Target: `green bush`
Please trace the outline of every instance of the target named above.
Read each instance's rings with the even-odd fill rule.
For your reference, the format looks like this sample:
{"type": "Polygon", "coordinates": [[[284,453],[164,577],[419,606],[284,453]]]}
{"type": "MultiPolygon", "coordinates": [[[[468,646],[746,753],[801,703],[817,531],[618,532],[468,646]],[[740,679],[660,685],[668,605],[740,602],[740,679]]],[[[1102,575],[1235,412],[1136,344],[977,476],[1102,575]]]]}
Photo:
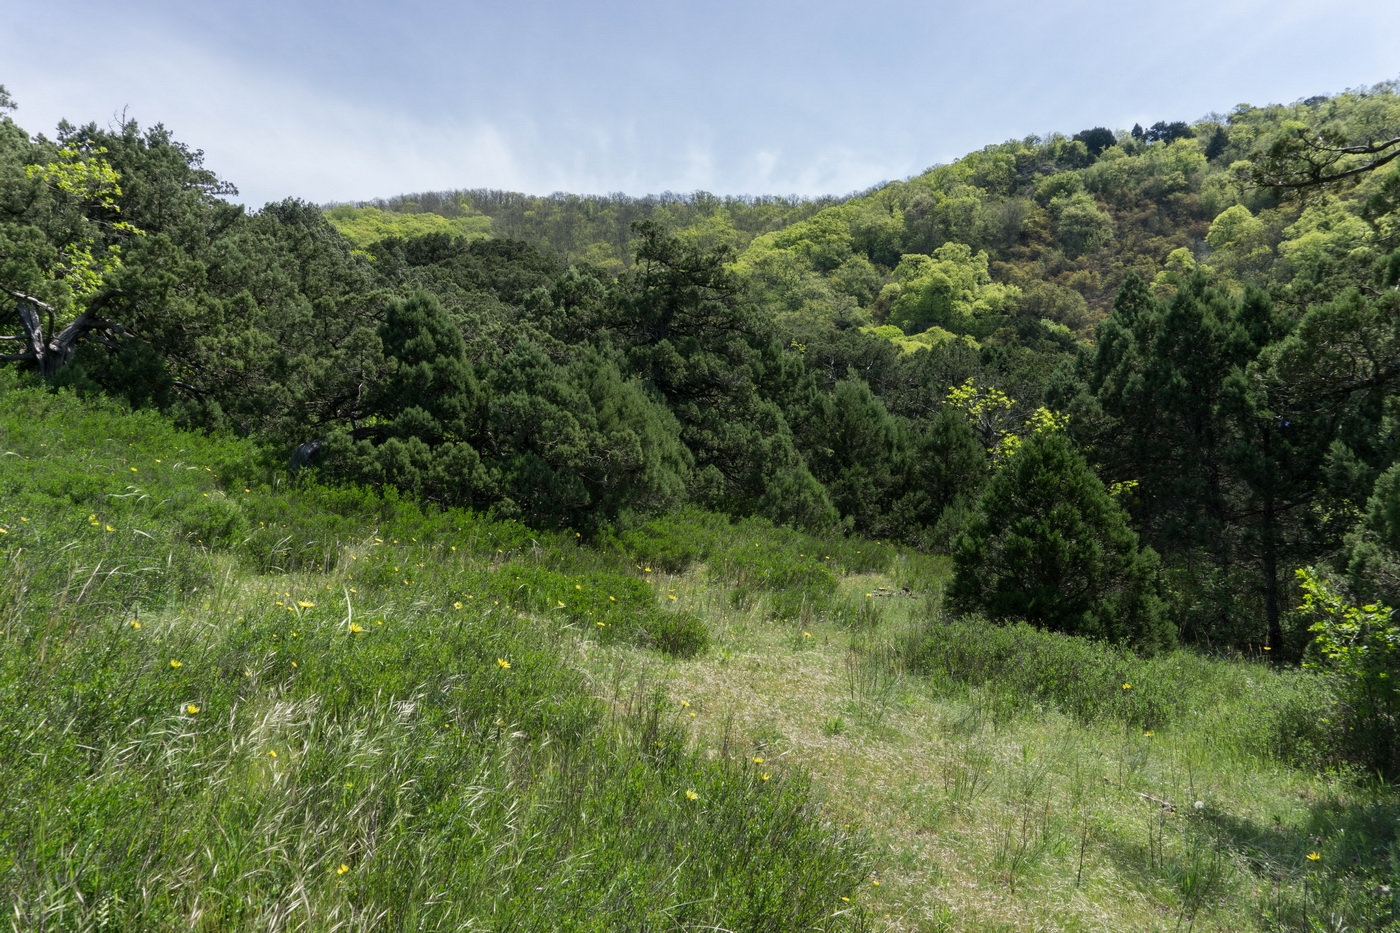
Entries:
{"type": "Polygon", "coordinates": [[[1378,602],[1356,607],[1343,598],[1321,574],[1302,568],[1296,573],[1304,595],[1301,612],[1312,621],[1308,666],[1325,670],[1334,682],[1340,706],[1336,734],[1347,757],[1370,771],[1393,777],[1400,772],[1400,624],[1393,609],[1378,602]]]}
{"type": "Polygon", "coordinates": [[[959,537],[954,553],[956,571],[948,594],[955,606],[1001,619],[1023,619],[1045,629],[1132,644],[1149,652],[1172,644],[1176,637],[1160,599],[1157,557],[1150,549],[1141,549],[1124,513],[1062,431],[1045,430],[1028,437],[990,480],[967,531],[959,537]]]}
{"type": "Polygon", "coordinates": [[[703,621],[692,613],[681,611],[673,612],[657,611],[649,614],[643,628],[645,640],[667,655],[683,659],[698,656],[709,646],[709,632],[703,621]]]}

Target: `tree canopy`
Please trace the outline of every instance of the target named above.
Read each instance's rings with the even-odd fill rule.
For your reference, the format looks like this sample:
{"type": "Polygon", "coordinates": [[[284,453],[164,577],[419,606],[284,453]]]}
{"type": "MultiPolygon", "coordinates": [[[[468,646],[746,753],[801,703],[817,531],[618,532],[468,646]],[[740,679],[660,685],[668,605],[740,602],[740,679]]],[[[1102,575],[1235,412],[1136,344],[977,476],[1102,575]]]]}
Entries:
{"type": "Polygon", "coordinates": [[[1328,97],[1117,131],[1104,127],[993,144],[946,165],[845,198],[527,195],[474,189],[323,208],[290,198],[250,212],[225,200],[235,190],[164,126],[62,124],[53,140],[25,133],[0,90],[0,282],[7,304],[6,360],[57,386],[109,394],[191,426],[246,435],[339,481],[392,485],[425,500],[598,535],[688,503],[792,525],[875,536],[957,555],[959,605],[1146,647],[1182,639],[1298,657],[1310,636],[1294,613],[1297,567],[1325,565],[1358,594],[1394,594],[1393,504],[1400,306],[1400,96],[1387,84],[1328,97]]]}

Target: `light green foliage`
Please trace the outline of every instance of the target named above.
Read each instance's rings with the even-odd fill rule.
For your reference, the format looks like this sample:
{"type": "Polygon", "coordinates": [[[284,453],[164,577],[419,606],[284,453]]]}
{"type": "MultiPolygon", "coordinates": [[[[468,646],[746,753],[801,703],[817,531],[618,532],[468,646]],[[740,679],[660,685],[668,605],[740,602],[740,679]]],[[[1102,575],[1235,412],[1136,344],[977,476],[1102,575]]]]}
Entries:
{"type": "Polygon", "coordinates": [[[959,336],[938,326],[934,326],[922,332],[912,335],[907,335],[898,327],[892,324],[866,325],[862,331],[880,339],[888,341],[898,348],[900,352],[905,354],[938,347],[957,341],[976,349],[978,345],[976,340],[966,335],[959,336]]]}
{"type": "Polygon", "coordinates": [[[1156,199],[1185,195],[1196,189],[1207,169],[1207,161],[1196,138],[1186,138],[1163,144],[1149,145],[1130,153],[1116,147],[1106,151],[1099,161],[1084,171],[1086,189],[1113,201],[1128,197],[1135,188],[1143,196],[1156,199]]]}
{"type": "Polygon", "coordinates": [[[393,237],[406,239],[433,233],[440,233],[471,239],[491,236],[490,218],[469,211],[451,219],[438,214],[422,212],[408,213],[386,210],[373,206],[339,205],[326,210],[326,218],[356,248],[363,249],[379,241],[393,237]]]}
{"type": "Polygon", "coordinates": [[[1372,228],[1367,222],[1339,203],[1330,202],[1323,205],[1309,206],[1295,223],[1286,228],[1278,249],[1282,267],[1281,276],[1299,299],[1326,300],[1342,288],[1365,278],[1378,257],[1372,228]]]}
{"type": "Polygon", "coordinates": [[[944,401],[950,409],[962,413],[983,443],[993,468],[998,468],[1014,456],[1024,439],[1051,432],[1063,432],[1069,424],[1069,415],[1052,411],[1042,406],[1031,412],[1021,425],[1015,426],[1013,413],[1016,403],[1004,392],[994,386],[980,387],[970,378],[961,385],[951,388],[944,401]]]}
{"type": "Polygon", "coordinates": [[[975,253],[964,243],[947,242],[930,255],[912,254],[903,256],[894,271],[894,281],[881,292],[880,303],[888,309],[887,322],[899,327],[908,335],[938,326],[956,333],[976,333],[979,322],[993,316],[1004,314],[1012,308],[1020,293],[1019,287],[992,282],[988,267],[988,257],[984,250],[975,253]]]}
{"type": "Polygon", "coordinates": [[[743,239],[742,233],[734,226],[731,213],[727,208],[720,208],[713,213],[700,218],[693,223],[677,231],[677,237],[684,243],[696,249],[707,251],[724,250],[737,251],[743,239]]]}
{"type": "Polygon", "coordinates": [[[763,243],[757,241],[731,266],[737,277],[744,283],[756,300],[777,320],[788,315],[807,321],[825,322],[855,312],[855,299],[838,292],[832,282],[812,269],[809,263],[794,250],[766,248],[763,243]]]}
{"type": "Polygon", "coordinates": [[[1254,138],[1253,165],[1247,170],[1251,181],[1261,187],[1311,200],[1330,187],[1344,190],[1355,184],[1366,184],[1377,169],[1392,163],[1400,153],[1400,102],[1395,81],[1356,90],[1329,99],[1324,107],[1295,106],[1291,108],[1278,108],[1274,124],[1262,126],[1254,138]]]}
{"type": "Polygon", "coordinates": [[[780,231],[757,238],[754,242],[754,247],[791,250],[818,271],[825,273],[834,270],[851,257],[854,240],[847,220],[840,208],[830,208],[813,217],[796,223],[780,231]]]}
{"type": "Polygon", "coordinates": [[[1355,605],[1346,600],[1322,574],[1311,567],[1296,570],[1296,578],[1303,595],[1300,611],[1312,621],[1309,630],[1314,638],[1310,647],[1314,660],[1305,663],[1334,673],[1343,705],[1340,742],[1352,758],[1385,774],[1393,774],[1400,761],[1400,625],[1392,608],[1380,603],[1355,605]]]}
{"type": "Polygon", "coordinates": [[[1212,222],[1206,237],[1207,245],[1213,250],[1208,262],[1212,268],[1242,281],[1258,282],[1273,262],[1273,252],[1266,225],[1243,204],[1236,204],[1221,212],[1212,222]]]}
{"type": "Polygon", "coordinates": [[[1052,198],[1048,206],[1054,220],[1056,237],[1070,256],[1078,256],[1101,249],[1114,238],[1112,217],[1098,206],[1093,197],[1081,191],[1067,196],[1052,198]]]}
{"type": "Polygon", "coordinates": [[[69,216],[67,235],[59,245],[61,259],[44,273],[61,284],[68,300],[80,305],[100,291],[108,278],[122,267],[121,246],[112,239],[118,234],[139,235],[143,232],[131,224],[119,219],[122,192],[119,175],[105,156],[107,149],[100,147],[84,150],[69,144],[57,151],[56,158],[42,165],[26,165],[26,175],[55,190],[63,213],[69,216]]]}
{"type": "Polygon", "coordinates": [[[961,385],[950,388],[944,400],[948,405],[966,416],[990,453],[999,447],[1003,439],[1011,433],[1007,421],[1007,414],[1015,403],[1006,393],[993,386],[979,387],[974,379],[969,378],[961,385]]]}
{"type": "Polygon", "coordinates": [[[1315,619],[1310,628],[1314,638],[1313,647],[1326,664],[1346,678],[1358,681],[1371,681],[1370,688],[1378,690],[1386,705],[1400,705],[1400,675],[1400,653],[1400,626],[1393,621],[1394,610],[1380,602],[1359,606],[1348,604],[1316,570],[1302,568],[1295,572],[1303,597],[1300,610],[1315,619]]]}
{"type": "Polygon", "coordinates": [[[1173,250],[1167,257],[1160,272],[1155,275],[1152,282],[1152,292],[1158,297],[1169,298],[1176,294],[1180,288],[1188,284],[1199,268],[1194,255],[1191,250],[1185,247],[1180,247],[1173,250]]]}
{"type": "Polygon", "coordinates": [[[948,242],[979,244],[985,240],[987,231],[993,224],[987,201],[987,192],[978,186],[964,183],[962,179],[970,174],[972,165],[945,172],[934,171],[931,176],[916,180],[907,204],[902,209],[906,230],[903,240],[905,253],[931,253],[938,245],[948,242]]]}

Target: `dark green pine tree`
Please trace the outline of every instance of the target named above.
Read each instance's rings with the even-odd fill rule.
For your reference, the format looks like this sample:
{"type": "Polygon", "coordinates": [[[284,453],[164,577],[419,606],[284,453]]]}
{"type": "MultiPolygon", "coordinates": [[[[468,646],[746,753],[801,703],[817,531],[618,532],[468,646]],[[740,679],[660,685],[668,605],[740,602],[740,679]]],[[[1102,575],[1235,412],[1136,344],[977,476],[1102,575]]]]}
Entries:
{"type": "Polygon", "coordinates": [[[814,435],[808,459],[815,477],[827,487],[833,504],[853,529],[864,535],[889,537],[893,530],[885,516],[900,496],[908,465],[908,445],[901,426],[863,380],[854,376],[837,383],[830,395],[819,396],[809,419],[809,433],[814,435]]]}
{"type": "Polygon", "coordinates": [[[1156,553],[1140,546],[1125,514],[1064,434],[1051,431],[1032,435],[991,479],[967,531],[959,537],[954,549],[955,575],[948,594],[956,608],[983,612],[993,619],[1021,619],[1050,630],[1131,644],[1145,651],[1169,646],[1176,638],[1158,594],[1158,567],[1156,553]]]}
{"type": "Polygon", "coordinates": [[[474,434],[479,416],[480,395],[461,333],[436,298],[421,291],[407,299],[390,303],[380,335],[391,372],[376,397],[376,409],[396,424],[395,433],[416,436],[429,443],[467,440],[474,434]]]}
{"type": "Polygon", "coordinates": [[[1155,300],[1139,279],[1126,282],[1102,328],[1088,374],[1088,385],[1105,415],[1089,441],[1111,479],[1136,482],[1131,508],[1145,540],[1162,554],[1181,600],[1183,635],[1195,640],[1280,646],[1283,568],[1290,556],[1307,551],[1306,531],[1297,521],[1314,488],[1307,480],[1319,451],[1318,438],[1327,428],[1310,418],[1289,417],[1285,399],[1268,377],[1260,354],[1287,332],[1288,324],[1262,292],[1250,288],[1238,299],[1198,274],[1187,280],[1170,300],[1155,300]]]}
{"type": "Polygon", "coordinates": [[[371,429],[353,432],[343,425],[330,433],[321,458],[328,478],[391,485],[445,505],[483,506],[494,498],[495,473],[484,464],[475,446],[484,404],[460,331],[435,297],[424,292],[390,303],[379,334],[388,366],[388,376],[371,395],[368,412],[382,422],[371,429]]]}

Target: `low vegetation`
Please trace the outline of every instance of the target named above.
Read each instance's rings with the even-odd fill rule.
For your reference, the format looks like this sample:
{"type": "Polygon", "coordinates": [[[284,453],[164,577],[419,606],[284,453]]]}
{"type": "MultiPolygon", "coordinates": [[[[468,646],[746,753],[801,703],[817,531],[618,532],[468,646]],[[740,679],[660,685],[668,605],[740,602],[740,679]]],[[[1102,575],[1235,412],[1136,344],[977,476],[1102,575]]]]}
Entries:
{"type": "Polygon", "coordinates": [[[952,563],[857,539],[821,537],[693,510],[594,541],[455,511],[427,511],[390,495],[292,481],[245,442],[180,433],[159,418],[19,385],[8,375],[0,392],[0,543],[8,559],[0,593],[0,778],[6,788],[0,829],[0,882],[14,929],[921,929],[1384,929],[1397,918],[1391,885],[1397,803],[1389,788],[1349,769],[1325,723],[1341,709],[1325,674],[1179,650],[1144,657],[1120,647],[941,610],[952,563]]]}

